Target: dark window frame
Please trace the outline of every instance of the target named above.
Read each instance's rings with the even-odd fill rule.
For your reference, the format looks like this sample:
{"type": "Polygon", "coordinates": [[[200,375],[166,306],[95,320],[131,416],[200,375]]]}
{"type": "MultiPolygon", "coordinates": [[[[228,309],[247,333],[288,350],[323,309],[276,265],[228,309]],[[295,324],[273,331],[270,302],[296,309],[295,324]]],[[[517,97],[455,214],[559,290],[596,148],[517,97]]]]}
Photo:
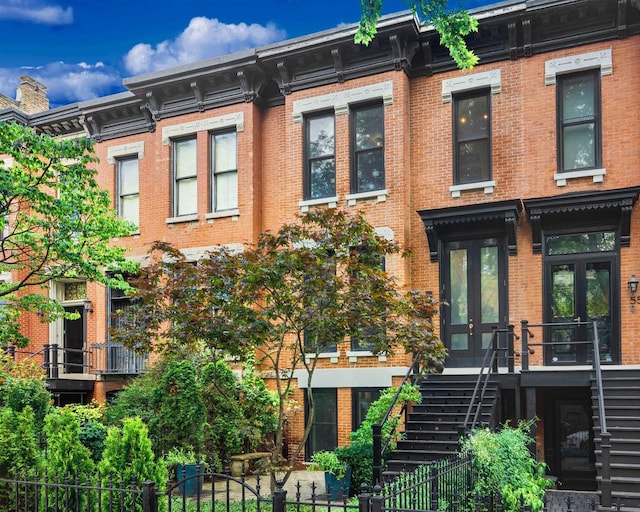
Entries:
{"type": "Polygon", "coordinates": [[[350,142],[351,158],[350,189],[352,194],[372,192],[384,190],[386,186],[385,151],[385,134],[384,103],[377,101],[355,105],[350,108],[350,142]],[[381,113],[382,121],[380,128],[380,133],[374,132],[380,136],[374,140],[380,140],[380,144],[375,146],[362,149],[358,149],[356,140],[357,130],[357,117],[360,112],[374,109],[379,109],[381,113]],[[358,165],[360,155],[373,152],[378,153],[382,153],[382,186],[371,190],[359,190],[358,165]]]}
{"type": "Polygon", "coordinates": [[[559,173],[598,169],[602,167],[602,114],[600,68],[595,68],[586,70],[556,75],[556,119],[557,127],[556,131],[557,137],[557,168],[559,173]],[[584,167],[565,169],[564,163],[565,147],[564,129],[567,127],[577,126],[594,123],[594,165],[584,167]],[[566,82],[588,77],[593,80],[594,88],[593,106],[594,110],[593,117],[579,121],[565,122],[563,113],[564,93],[564,87],[566,82]]]}
{"type": "Polygon", "coordinates": [[[304,163],[303,186],[303,196],[304,200],[314,200],[335,197],[336,192],[336,118],[334,110],[316,112],[304,116],[304,163]],[[313,120],[317,119],[330,116],[333,120],[333,153],[320,156],[321,157],[312,157],[310,149],[310,124],[313,120]],[[334,188],[333,195],[329,195],[320,197],[313,197],[312,183],[311,174],[313,162],[333,160],[334,168],[334,188]]]}
{"type": "Polygon", "coordinates": [[[453,117],[452,121],[453,131],[453,164],[454,168],[453,177],[454,185],[463,185],[473,183],[480,183],[491,180],[493,175],[492,168],[492,113],[491,90],[483,88],[454,94],[452,99],[454,104],[452,109],[453,117]],[[459,130],[458,123],[460,101],[480,97],[485,97],[487,104],[488,128],[486,136],[480,137],[471,137],[462,139],[458,134],[459,130]],[[480,141],[487,140],[487,176],[477,180],[461,180],[461,174],[459,148],[460,144],[470,142],[480,141]]]}
{"type": "Polygon", "coordinates": [[[364,417],[360,418],[359,412],[361,399],[360,397],[360,393],[367,392],[378,392],[378,397],[370,403],[372,403],[379,398],[382,392],[386,388],[380,387],[355,387],[351,388],[352,400],[352,431],[356,431],[360,427],[362,423],[366,418],[364,417]]]}

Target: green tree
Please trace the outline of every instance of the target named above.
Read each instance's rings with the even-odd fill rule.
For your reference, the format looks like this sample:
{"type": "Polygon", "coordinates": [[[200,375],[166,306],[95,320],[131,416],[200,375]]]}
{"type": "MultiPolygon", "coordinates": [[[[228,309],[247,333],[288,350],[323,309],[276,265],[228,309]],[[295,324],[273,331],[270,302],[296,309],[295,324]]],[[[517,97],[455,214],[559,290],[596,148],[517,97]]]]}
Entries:
{"type": "MultiPolygon", "coordinates": [[[[440,43],[448,49],[452,58],[458,67],[462,69],[472,68],[478,61],[478,57],[467,47],[464,37],[473,32],[477,31],[478,24],[477,19],[472,17],[465,10],[453,10],[448,7],[448,0],[407,0],[410,7],[420,18],[423,23],[432,25],[440,36],[440,43]]],[[[369,44],[377,32],[377,23],[381,15],[383,0],[360,0],[362,8],[359,26],[354,38],[355,43],[369,44]]]]}
{"type": "Polygon", "coordinates": [[[206,419],[206,413],[194,364],[188,360],[170,361],[167,365],[158,384],[153,390],[151,397],[151,405],[154,412],[148,424],[156,443],[156,449],[158,453],[167,453],[171,448],[190,450],[201,454],[204,444],[204,430],[206,419]]]}
{"type": "MultiPolygon", "coordinates": [[[[130,485],[134,483],[139,486],[146,481],[153,481],[157,489],[164,490],[168,479],[167,468],[161,461],[156,459],[152,450],[147,427],[140,418],[125,418],[121,427],[109,427],[102,459],[99,464],[100,473],[103,477],[103,486],[109,487],[121,485],[130,485]]],[[[136,498],[130,494],[122,496],[118,493],[115,497],[105,490],[102,494],[102,506],[104,510],[110,510],[116,505],[123,509],[142,512],[141,494],[136,498]]],[[[167,505],[165,500],[161,500],[158,507],[162,511],[166,510],[167,505]]]]}
{"type": "MultiPolygon", "coordinates": [[[[305,372],[311,390],[318,357],[313,357],[351,336],[366,339],[373,352],[393,353],[398,346],[421,356],[425,368],[442,363],[446,351],[434,332],[433,317],[437,311],[437,302],[426,294],[415,291],[404,293],[380,265],[382,257],[402,253],[398,245],[379,236],[361,215],[352,215],[336,209],[310,211],[291,224],[284,225],[277,233],[262,232],[256,245],[240,253],[215,252],[193,265],[178,251],[163,243],[156,244],[151,255],[152,264],[143,270],[135,284],[138,289],[135,306],[127,309],[119,319],[119,329],[113,332],[113,339],[144,352],[153,347],[169,354],[201,350],[203,345],[212,350],[243,356],[256,350],[258,367],[271,373],[278,399],[277,422],[271,468],[281,467],[288,408],[297,370],[305,372]]],[[[312,393],[309,393],[309,418],[300,444],[290,451],[284,478],[288,478],[295,461],[301,453],[311,428],[314,408],[312,393]]]]}
{"type": "Polygon", "coordinates": [[[0,255],[0,272],[13,272],[11,282],[0,282],[0,295],[7,303],[0,311],[0,343],[24,346],[29,342],[20,331],[19,315],[24,311],[39,312],[44,323],[65,315],[63,308],[52,298],[42,291],[50,281],[66,278],[80,278],[104,283],[109,286],[123,289],[128,287],[119,274],[105,275],[104,268],[125,271],[136,271],[136,264],[125,260],[125,250],[110,243],[112,238],[127,235],[133,227],[116,217],[108,192],[100,188],[96,180],[95,164],[97,159],[93,150],[93,142],[85,138],[69,140],[56,139],[19,124],[0,122],[0,255]]]}
{"type": "MultiPolygon", "coordinates": [[[[45,465],[48,474],[63,481],[66,477],[83,482],[91,481],[95,467],[90,450],[81,443],[80,436],[80,424],[74,413],[70,409],[63,408],[54,411],[46,416],[44,430],[47,442],[45,465]]],[[[70,510],[86,510],[89,490],[81,490],[69,494],[65,489],[47,490],[43,494],[43,498],[52,507],[57,503],[65,503],[70,510]]]]}
{"type": "Polygon", "coordinates": [[[47,389],[44,371],[36,365],[34,361],[29,360],[21,361],[14,361],[12,357],[4,356],[0,358],[0,405],[17,412],[23,411],[27,406],[31,408],[36,433],[41,433],[44,425],[44,419],[52,404],[52,396],[47,389]]]}

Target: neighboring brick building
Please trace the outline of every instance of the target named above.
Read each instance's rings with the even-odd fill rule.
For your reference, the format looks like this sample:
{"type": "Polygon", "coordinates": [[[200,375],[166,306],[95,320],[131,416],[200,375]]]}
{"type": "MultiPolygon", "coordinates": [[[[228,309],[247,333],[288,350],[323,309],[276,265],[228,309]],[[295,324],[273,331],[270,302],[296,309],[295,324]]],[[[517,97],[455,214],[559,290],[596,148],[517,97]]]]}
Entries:
{"type": "MultiPolygon", "coordinates": [[[[153,240],[168,240],[195,259],[210,247],[251,244],[262,230],[274,230],[307,208],[334,207],[363,212],[380,233],[414,250],[414,258],[386,261],[386,269],[406,287],[432,292],[447,303],[442,307],[440,333],[450,352],[443,374],[477,374],[494,326],[506,330],[515,323],[515,373],[509,372],[501,351],[500,402],[494,421],[537,417],[538,453],[567,488],[595,488],[599,420],[591,402],[591,348],[574,342],[593,337],[589,321],[597,321],[601,358],[607,374],[636,378],[625,371],[640,365],[640,313],[635,311],[636,292],[626,284],[640,273],[639,215],[636,203],[640,186],[640,154],[634,141],[640,130],[637,50],[640,40],[640,12],[635,2],[567,1],[505,2],[476,12],[481,30],[469,40],[481,61],[473,71],[457,71],[432,30],[419,26],[410,12],[383,17],[375,41],[368,47],[353,45],[354,25],[125,80],[127,92],[27,116],[29,124],[54,135],[84,131],[97,141],[101,185],[112,191],[117,211],[140,226],[138,233],[117,242],[131,248],[131,256],[142,259],[153,240]],[[532,345],[523,348],[519,322],[558,324],[533,329],[532,345]]],[[[323,358],[314,383],[324,405],[320,428],[328,434],[309,450],[344,443],[361,410],[379,389],[400,381],[410,365],[410,356],[378,357],[345,344],[323,358]]],[[[110,305],[126,301],[88,284],[85,290],[57,284],[58,294],[84,293],[92,307],[83,311],[78,343],[92,353],[92,370],[68,376],[63,367],[53,389],[101,398],[121,384],[123,374],[135,374],[144,362],[110,343],[107,331],[110,305]]],[[[67,344],[61,325],[47,333],[37,324],[27,329],[34,339],[33,352],[49,343],[67,344]]],[[[291,416],[290,435],[295,439],[304,415],[302,410],[291,416]]],[[[640,470],[640,453],[629,447],[632,460],[620,463],[640,470]]],[[[640,429],[640,415],[629,412],[632,428],[640,429]]],[[[0,112],[0,119],[18,118],[10,110],[0,112]]]]}

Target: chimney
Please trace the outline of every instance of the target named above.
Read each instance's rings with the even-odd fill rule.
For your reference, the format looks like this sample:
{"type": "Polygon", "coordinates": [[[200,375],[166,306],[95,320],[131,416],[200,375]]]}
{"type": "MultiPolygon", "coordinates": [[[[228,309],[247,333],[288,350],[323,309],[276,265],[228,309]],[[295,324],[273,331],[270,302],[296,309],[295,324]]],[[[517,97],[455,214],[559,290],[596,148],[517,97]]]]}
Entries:
{"type": "Polygon", "coordinates": [[[25,113],[30,114],[45,111],[49,109],[49,101],[47,97],[47,89],[44,85],[28,75],[23,75],[19,77],[20,83],[16,91],[15,107],[25,113]]]}

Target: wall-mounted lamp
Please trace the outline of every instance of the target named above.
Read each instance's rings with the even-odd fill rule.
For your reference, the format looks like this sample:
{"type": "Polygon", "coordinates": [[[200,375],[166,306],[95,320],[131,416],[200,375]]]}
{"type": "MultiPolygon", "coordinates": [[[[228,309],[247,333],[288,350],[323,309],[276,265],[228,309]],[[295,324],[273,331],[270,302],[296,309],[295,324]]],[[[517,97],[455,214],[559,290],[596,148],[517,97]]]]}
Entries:
{"type": "Polygon", "coordinates": [[[94,310],[93,309],[92,304],[90,300],[86,299],[84,302],[84,309],[89,313],[93,313],[94,310]]]}
{"type": "Polygon", "coordinates": [[[640,282],[638,278],[634,275],[631,275],[627,284],[631,295],[635,295],[638,289],[639,282],[640,282]]]}

